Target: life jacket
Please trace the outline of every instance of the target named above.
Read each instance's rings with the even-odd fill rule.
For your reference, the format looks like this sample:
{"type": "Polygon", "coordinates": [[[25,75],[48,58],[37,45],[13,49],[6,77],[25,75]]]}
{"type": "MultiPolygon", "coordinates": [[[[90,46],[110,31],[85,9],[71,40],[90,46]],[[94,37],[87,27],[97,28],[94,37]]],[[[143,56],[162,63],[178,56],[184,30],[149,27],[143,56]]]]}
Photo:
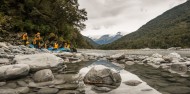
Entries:
{"type": "Polygon", "coordinates": [[[22,39],[24,40],[28,40],[28,37],[26,33],[22,35],[22,39]]]}
{"type": "Polygon", "coordinates": [[[69,49],[70,48],[70,44],[67,44],[67,48],[69,49]]]}
{"type": "Polygon", "coordinates": [[[47,49],[47,44],[44,44],[44,48],[47,49]]]}
{"type": "Polygon", "coordinates": [[[36,44],[36,39],[34,37],[33,44],[36,44]]]}
{"type": "Polygon", "coordinates": [[[29,42],[29,41],[27,41],[26,43],[28,46],[29,42]]]}
{"type": "Polygon", "coordinates": [[[58,43],[55,43],[54,45],[54,49],[58,49],[58,43]]]}

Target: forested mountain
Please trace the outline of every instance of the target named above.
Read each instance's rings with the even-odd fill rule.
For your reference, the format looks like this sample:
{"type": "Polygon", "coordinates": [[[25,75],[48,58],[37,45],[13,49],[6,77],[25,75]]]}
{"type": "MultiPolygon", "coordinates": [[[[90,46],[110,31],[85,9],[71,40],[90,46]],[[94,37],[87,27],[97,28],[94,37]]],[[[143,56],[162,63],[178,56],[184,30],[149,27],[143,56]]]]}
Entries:
{"type": "Polygon", "coordinates": [[[85,40],[89,42],[91,46],[92,44],[93,48],[95,48],[99,46],[99,44],[98,44],[91,39],[91,38],[84,36],[83,36],[85,40]]]}
{"type": "Polygon", "coordinates": [[[57,42],[61,43],[64,41],[69,41],[75,46],[81,48],[89,48],[93,47],[83,38],[79,31],[85,28],[85,24],[83,22],[88,19],[87,18],[87,12],[83,9],[81,9],[77,8],[79,7],[78,0],[0,0],[0,39],[1,41],[5,41],[9,39],[16,40],[11,38],[14,38],[20,36],[19,34],[26,32],[29,34],[29,38],[31,39],[33,38],[35,33],[40,32],[42,37],[43,37],[43,41],[48,41],[50,45],[54,43],[52,42],[59,41],[57,42]]]}
{"type": "Polygon", "coordinates": [[[146,47],[153,48],[160,48],[179,47],[190,47],[190,0],[189,0],[185,3],[175,7],[170,10],[167,11],[161,15],[150,21],[140,28],[135,32],[131,33],[112,43],[101,47],[103,49],[124,49],[129,48],[133,49],[140,48],[148,48],[146,47]]]}
{"type": "Polygon", "coordinates": [[[101,44],[99,45],[111,43],[122,37],[124,35],[121,35],[121,32],[116,33],[118,34],[112,36],[110,35],[104,35],[102,36],[98,39],[94,40],[96,43],[101,44]]]}

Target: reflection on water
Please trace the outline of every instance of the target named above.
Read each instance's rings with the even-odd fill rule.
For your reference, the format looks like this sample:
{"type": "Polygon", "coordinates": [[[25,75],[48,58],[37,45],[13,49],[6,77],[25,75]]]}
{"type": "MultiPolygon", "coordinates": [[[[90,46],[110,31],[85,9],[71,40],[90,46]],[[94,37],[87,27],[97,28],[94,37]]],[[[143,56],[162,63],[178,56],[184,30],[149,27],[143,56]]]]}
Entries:
{"type": "MultiPolygon", "coordinates": [[[[78,74],[80,77],[84,77],[91,68],[98,65],[102,65],[107,67],[118,72],[121,76],[122,80],[121,85],[117,88],[112,90],[112,91],[105,93],[100,93],[103,94],[162,94],[160,93],[148,85],[140,79],[140,78],[133,74],[127,71],[126,71],[119,67],[107,61],[103,61],[105,60],[101,61],[97,61],[92,63],[91,64],[80,69],[78,74]],[[129,86],[124,84],[123,82],[128,81],[130,80],[137,80],[143,82],[140,85],[136,86],[129,86]]],[[[96,94],[98,93],[92,90],[92,86],[90,85],[85,85],[85,93],[88,94],[96,94]]]]}

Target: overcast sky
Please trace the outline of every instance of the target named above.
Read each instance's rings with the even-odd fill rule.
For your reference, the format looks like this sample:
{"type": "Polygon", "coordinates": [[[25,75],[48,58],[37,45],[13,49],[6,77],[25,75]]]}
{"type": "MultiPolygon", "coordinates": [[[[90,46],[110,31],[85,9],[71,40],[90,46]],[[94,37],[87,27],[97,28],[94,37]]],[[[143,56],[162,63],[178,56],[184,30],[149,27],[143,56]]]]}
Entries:
{"type": "Polygon", "coordinates": [[[100,36],[106,34],[110,34],[112,35],[117,33],[118,32],[123,32],[123,34],[127,34],[131,32],[135,31],[143,25],[152,19],[156,17],[166,11],[178,5],[187,1],[188,0],[79,0],[80,8],[85,8],[88,14],[88,20],[84,23],[87,25],[85,30],[81,32],[83,35],[92,37],[96,36],[100,36]]]}

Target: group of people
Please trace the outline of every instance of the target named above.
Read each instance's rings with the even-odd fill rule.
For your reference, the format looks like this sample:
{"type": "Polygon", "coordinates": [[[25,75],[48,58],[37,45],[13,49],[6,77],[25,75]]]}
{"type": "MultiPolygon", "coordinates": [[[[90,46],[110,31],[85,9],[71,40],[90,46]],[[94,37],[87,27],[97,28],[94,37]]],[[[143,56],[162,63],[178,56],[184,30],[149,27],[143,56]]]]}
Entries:
{"type": "MultiPolygon", "coordinates": [[[[43,46],[41,44],[42,39],[41,38],[40,33],[39,32],[35,34],[32,44],[33,44],[34,48],[43,48],[43,46]]],[[[22,36],[23,43],[25,46],[29,45],[29,39],[28,41],[29,37],[28,39],[28,34],[26,33],[25,32],[22,36]]],[[[67,49],[70,49],[70,44],[71,43],[67,42],[62,43],[65,45],[63,47],[67,49]]],[[[54,51],[55,50],[59,48],[59,46],[58,42],[55,42],[53,46],[54,51]]],[[[47,49],[48,48],[47,43],[44,43],[44,48],[47,49]]]]}
{"type": "MultiPolygon", "coordinates": [[[[35,48],[41,48],[41,42],[40,44],[41,39],[39,31],[37,34],[35,34],[32,44],[33,44],[35,48]]],[[[26,46],[30,44],[28,43],[30,43],[28,39],[29,39],[28,36],[27,32],[26,34],[25,32],[22,36],[23,44],[26,46]]]]}
{"type": "MultiPolygon", "coordinates": [[[[70,43],[68,42],[63,42],[63,46],[62,47],[66,49],[70,49],[70,43]]],[[[53,48],[55,50],[56,50],[60,47],[58,43],[59,42],[55,42],[53,48]]]]}

